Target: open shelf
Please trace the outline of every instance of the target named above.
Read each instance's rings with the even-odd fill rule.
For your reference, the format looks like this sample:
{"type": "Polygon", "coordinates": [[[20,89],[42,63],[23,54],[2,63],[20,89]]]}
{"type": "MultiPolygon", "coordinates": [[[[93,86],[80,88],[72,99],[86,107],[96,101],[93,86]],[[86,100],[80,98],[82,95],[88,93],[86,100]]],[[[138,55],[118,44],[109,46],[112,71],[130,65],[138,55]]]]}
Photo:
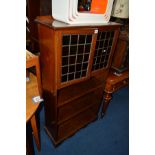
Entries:
{"type": "Polygon", "coordinates": [[[90,108],[81,113],[79,114],[81,115],[75,115],[77,116],[73,117],[64,123],[60,125],[59,126],[58,139],[59,139],[63,140],[69,136],[70,136],[76,132],[78,130],[88,124],[88,123],[93,121],[98,116],[96,115],[98,111],[98,106],[96,106],[92,105],[90,108]]]}
{"type": "Polygon", "coordinates": [[[103,82],[102,82],[99,80],[95,78],[92,78],[88,80],[80,83],[69,86],[62,89],[58,91],[58,107],[59,107],[78,98],[86,94],[91,92],[100,87],[103,87],[103,82]]]}
{"type": "Polygon", "coordinates": [[[78,99],[68,103],[68,104],[65,105],[60,107],[59,109],[58,116],[58,124],[60,124],[71,118],[88,109],[93,105],[101,103],[100,102],[100,98],[98,98],[98,96],[93,92],[90,93],[85,95],[80,98],[78,98],[78,99]]]}

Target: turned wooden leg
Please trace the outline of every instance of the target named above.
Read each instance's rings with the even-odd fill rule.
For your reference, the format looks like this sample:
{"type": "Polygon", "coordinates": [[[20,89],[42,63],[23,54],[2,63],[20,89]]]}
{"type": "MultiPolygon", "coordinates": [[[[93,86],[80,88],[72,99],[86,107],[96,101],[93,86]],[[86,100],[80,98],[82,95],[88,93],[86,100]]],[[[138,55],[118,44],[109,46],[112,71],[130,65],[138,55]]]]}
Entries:
{"type": "Polygon", "coordinates": [[[112,93],[108,93],[104,92],[104,100],[102,108],[101,116],[102,118],[105,114],[107,108],[111,99],[112,99],[112,93]]]}
{"type": "Polygon", "coordinates": [[[34,137],[38,151],[40,151],[40,143],[38,129],[37,127],[35,115],[33,115],[30,121],[31,121],[31,124],[33,132],[34,137]]]}

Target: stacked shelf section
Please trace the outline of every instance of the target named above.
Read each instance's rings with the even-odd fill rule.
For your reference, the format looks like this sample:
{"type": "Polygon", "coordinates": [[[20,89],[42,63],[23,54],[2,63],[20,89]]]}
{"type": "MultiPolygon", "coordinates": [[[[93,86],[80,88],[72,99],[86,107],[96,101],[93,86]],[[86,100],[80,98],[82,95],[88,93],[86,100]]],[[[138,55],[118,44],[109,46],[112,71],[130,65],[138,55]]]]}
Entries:
{"type": "Polygon", "coordinates": [[[52,140],[55,145],[59,144],[70,136],[76,133],[80,129],[85,126],[92,121],[97,119],[98,115],[98,111],[101,104],[106,78],[108,74],[110,67],[120,28],[120,24],[114,23],[103,24],[97,25],[76,25],[72,26],[55,20],[48,16],[43,17],[38,17],[37,21],[38,23],[39,36],[40,48],[40,56],[42,77],[43,95],[45,102],[45,128],[47,133],[52,140]]]}

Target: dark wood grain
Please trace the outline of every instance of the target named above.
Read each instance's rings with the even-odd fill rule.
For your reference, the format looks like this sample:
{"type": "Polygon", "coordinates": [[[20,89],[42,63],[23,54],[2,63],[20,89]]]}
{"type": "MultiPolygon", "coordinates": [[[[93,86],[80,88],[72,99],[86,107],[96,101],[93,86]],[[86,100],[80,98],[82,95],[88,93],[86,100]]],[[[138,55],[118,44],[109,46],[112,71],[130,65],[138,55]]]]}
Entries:
{"type": "Polygon", "coordinates": [[[46,15],[51,15],[52,13],[52,0],[26,0],[26,15],[29,21],[30,22],[26,23],[26,27],[30,30],[25,32],[28,32],[26,33],[27,37],[26,35],[27,41],[28,41],[30,45],[28,45],[29,50],[34,53],[38,53],[39,51],[38,33],[37,29],[37,25],[34,21],[37,16],[46,15]]]}
{"type": "Polygon", "coordinates": [[[105,114],[109,104],[112,98],[112,93],[113,93],[122,88],[126,86],[128,86],[129,82],[129,71],[126,71],[122,73],[119,75],[115,75],[114,72],[111,71],[109,74],[107,79],[106,82],[104,90],[104,100],[102,110],[101,116],[103,117],[105,114]]]}
{"type": "Polygon", "coordinates": [[[101,25],[70,25],[53,20],[51,16],[40,16],[35,20],[38,25],[39,38],[40,50],[40,55],[41,71],[43,91],[43,95],[45,102],[45,129],[47,133],[52,140],[55,145],[59,144],[65,139],[72,135],[81,128],[85,126],[90,122],[96,119],[98,115],[98,111],[100,106],[103,95],[105,84],[106,79],[110,68],[120,28],[120,24],[114,23],[109,23],[101,25]],[[106,67],[101,67],[92,72],[92,69],[95,52],[95,48],[98,35],[101,32],[99,31],[108,32],[114,31],[114,36],[109,55],[106,67]],[[88,64],[86,69],[87,73],[82,76],[82,67],[80,71],[81,74],[79,78],[72,78],[70,81],[68,74],[70,73],[69,70],[65,71],[65,75],[68,79],[64,82],[62,79],[63,69],[62,69],[65,65],[69,68],[72,64],[70,65],[71,56],[75,56],[75,67],[72,72],[74,73],[74,77],[78,70],[77,59],[80,54],[83,56],[82,62],[78,62],[81,66],[82,64],[87,62],[88,64]],[[72,46],[76,47],[75,55],[68,54],[66,59],[64,62],[63,60],[62,47],[67,47],[69,49],[65,52],[69,52],[72,46]],[[81,40],[76,43],[76,39],[81,37],[85,38],[85,42],[82,42],[83,50],[79,51],[81,40]],[[70,40],[67,44],[63,42],[63,38],[66,34],[70,40]],[[84,62],[85,53],[89,54],[89,59],[84,62]],[[87,39],[92,36],[91,43],[87,39]],[[87,50],[86,47],[91,47],[87,50]],[[72,40],[73,35],[74,39],[72,40]],[[87,45],[91,44],[91,46],[87,45]]]}
{"type": "Polygon", "coordinates": [[[64,88],[59,90],[58,93],[58,106],[61,106],[78,98],[85,95],[85,94],[89,94],[87,93],[91,92],[100,87],[103,87],[103,83],[101,81],[94,79],[96,78],[92,78],[84,82],[78,83],[79,84],[72,85],[69,87],[64,88]]]}

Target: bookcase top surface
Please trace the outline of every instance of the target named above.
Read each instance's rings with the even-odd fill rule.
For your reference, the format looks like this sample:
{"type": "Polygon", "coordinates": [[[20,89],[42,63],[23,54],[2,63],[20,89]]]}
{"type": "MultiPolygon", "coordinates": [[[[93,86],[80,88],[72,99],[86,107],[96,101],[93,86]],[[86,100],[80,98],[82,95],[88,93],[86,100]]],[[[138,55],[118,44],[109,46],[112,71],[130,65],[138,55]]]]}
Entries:
{"type": "Polygon", "coordinates": [[[104,27],[108,26],[112,26],[119,27],[121,26],[121,24],[114,22],[110,22],[102,24],[97,23],[87,24],[72,24],[72,25],[62,22],[58,21],[53,19],[52,16],[39,16],[35,19],[35,23],[36,22],[40,24],[42,24],[49,27],[54,29],[69,28],[75,28],[80,27],[78,28],[91,27],[89,28],[97,27],[106,26],[104,27]]]}

